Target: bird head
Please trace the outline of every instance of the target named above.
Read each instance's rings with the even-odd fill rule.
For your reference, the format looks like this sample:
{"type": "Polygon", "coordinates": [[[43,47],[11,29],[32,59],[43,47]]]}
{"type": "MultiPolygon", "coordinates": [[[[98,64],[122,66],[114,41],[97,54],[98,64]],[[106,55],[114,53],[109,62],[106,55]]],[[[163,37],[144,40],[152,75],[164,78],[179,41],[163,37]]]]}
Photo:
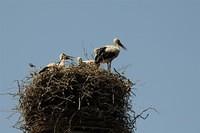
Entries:
{"type": "Polygon", "coordinates": [[[74,57],[67,55],[63,53],[61,53],[59,57],[60,60],[70,60],[68,59],[72,60],[73,57],[74,59],[74,57]]]}
{"type": "Polygon", "coordinates": [[[121,47],[125,50],[127,49],[121,42],[119,39],[120,38],[114,38],[113,41],[113,43],[121,47]]]}
{"type": "Polygon", "coordinates": [[[79,65],[83,63],[83,61],[81,57],[77,57],[76,60],[77,58],[77,62],[79,65]]]}

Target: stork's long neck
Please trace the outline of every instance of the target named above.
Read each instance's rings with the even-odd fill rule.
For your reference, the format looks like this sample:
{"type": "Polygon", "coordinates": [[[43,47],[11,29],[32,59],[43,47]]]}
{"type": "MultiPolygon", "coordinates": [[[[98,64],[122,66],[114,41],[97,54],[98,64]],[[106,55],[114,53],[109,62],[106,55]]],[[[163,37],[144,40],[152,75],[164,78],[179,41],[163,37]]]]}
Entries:
{"type": "Polygon", "coordinates": [[[83,62],[82,59],[79,59],[78,62],[80,64],[84,63],[83,62]]]}
{"type": "Polygon", "coordinates": [[[61,67],[65,66],[65,59],[61,59],[59,65],[59,66],[63,66],[61,67]]]}
{"type": "Polygon", "coordinates": [[[118,48],[119,49],[120,49],[120,45],[118,43],[114,43],[114,46],[118,48]]]}

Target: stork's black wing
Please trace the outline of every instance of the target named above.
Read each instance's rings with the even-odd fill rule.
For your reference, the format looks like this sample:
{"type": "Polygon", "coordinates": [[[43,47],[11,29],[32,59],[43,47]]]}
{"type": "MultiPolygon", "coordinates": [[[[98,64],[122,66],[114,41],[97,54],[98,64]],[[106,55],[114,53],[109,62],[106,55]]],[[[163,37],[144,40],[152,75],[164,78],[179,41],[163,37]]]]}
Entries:
{"type": "Polygon", "coordinates": [[[110,52],[106,51],[106,48],[108,47],[101,47],[103,48],[99,48],[96,52],[95,63],[97,63],[97,64],[105,60],[109,60],[110,59],[111,60],[117,56],[119,54],[114,51],[108,51],[110,52]]]}
{"type": "Polygon", "coordinates": [[[106,47],[102,47],[96,50],[95,63],[100,63],[103,58],[103,56],[105,52],[106,47]]]}

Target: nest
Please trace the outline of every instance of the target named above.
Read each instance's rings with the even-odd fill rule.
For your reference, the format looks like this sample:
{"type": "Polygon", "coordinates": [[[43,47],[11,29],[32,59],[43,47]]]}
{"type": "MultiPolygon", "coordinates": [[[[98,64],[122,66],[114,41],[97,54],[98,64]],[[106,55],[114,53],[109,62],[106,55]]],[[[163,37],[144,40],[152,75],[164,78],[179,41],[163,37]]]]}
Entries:
{"type": "Polygon", "coordinates": [[[103,70],[98,69],[94,66],[84,65],[74,66],[60,68],[53,68],[42,73],[33,75],[31,78],[24,82],[20,89],[19,105],[19,109],[22,119],[20,128],[25,133],[79,133],[77,132],[86,133],[132,133],[135,127],[135,119],[131,113],[134,113],[131,106],[130,99],[133,83],[128,79],[117,72],[113,73],[103,70]]]}

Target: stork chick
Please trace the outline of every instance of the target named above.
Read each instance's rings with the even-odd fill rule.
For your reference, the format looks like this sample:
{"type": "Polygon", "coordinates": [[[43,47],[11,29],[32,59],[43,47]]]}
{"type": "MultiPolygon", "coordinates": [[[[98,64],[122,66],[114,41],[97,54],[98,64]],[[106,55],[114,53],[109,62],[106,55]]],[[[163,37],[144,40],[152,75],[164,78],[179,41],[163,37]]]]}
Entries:
{"type": "Polygon", "coordinates": [[[98,67],[99,67],[99,64],[95,63],[95,60],[90,59],[92,60],[85,60],[83,61],[81,57],[77,57],[77,61],[79,65],[83,64],[90,65],[94,65],[98,67]]]}
{"type": "Polygon", "coordinates": [[[61,68],[65,66],[65,61],[68,60],[72,60],[73,57],[65,54],[63,53],[62,52],[59,56],[59,61],[60,59],[59,63],[51,63],[49,64],[41,70],[38,72],[41,73],[47,70],[50,70],[55,67],[57,68],[61,68]]]}
{"type": "Polygon", "coordinates": [[[103,63],[107,63],[107,67],[109,72],[111,72],[111,64],[112,60],[116,58],[119,54],[120,52],[120,48],[124,48],[122,49],[126,50],[126,48],[121,42],[118,38],[114,38],[113,41],[113,43],[109,45],[104,46],[99,48],[95,48],[94,50],[95,56],[95,63],[98,64],[103,63]]]}

